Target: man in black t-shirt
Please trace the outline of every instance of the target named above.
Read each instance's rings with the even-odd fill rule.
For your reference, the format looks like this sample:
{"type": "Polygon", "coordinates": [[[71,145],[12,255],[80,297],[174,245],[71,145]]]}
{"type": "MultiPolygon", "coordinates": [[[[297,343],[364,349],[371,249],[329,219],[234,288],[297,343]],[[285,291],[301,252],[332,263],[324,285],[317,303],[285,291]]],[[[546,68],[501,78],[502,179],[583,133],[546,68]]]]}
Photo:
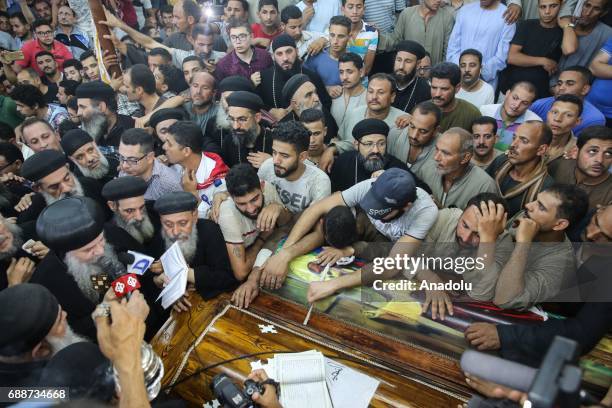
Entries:
{"type": "Polygon", "coordinates": [[[561,0],[538,0],[539,19],[524,20],[519,22],[514,36],[511,42],[508,58],[508,66],[502,73],[499,87],[501,92],[505,93],[515,83],[519,81],[528,81],[535,85],[537,90],[536,99],[550,96],[549,85],[549,77],[556,72],[558,62],[562,54],[563,31],[558,25],[557,18],[561,5],[561,0]]]}

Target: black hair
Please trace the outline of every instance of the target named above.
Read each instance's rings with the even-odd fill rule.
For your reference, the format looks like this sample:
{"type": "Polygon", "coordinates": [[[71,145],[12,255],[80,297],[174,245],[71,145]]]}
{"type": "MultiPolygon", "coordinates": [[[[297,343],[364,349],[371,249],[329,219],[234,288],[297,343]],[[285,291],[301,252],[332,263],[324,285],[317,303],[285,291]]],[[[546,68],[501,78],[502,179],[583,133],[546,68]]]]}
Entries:
{"type": "Polygon", "coordinates": [[[261,184],[256,171],[249,163],[242,163],[233,166],[226,175],[225,180],[228,193],[233,197],[241,197],[257,189],[261,189],[261,184]]]}
{"type": "Polygon", "coordinates": [[[581,149],[589,140],[593,139],[597,139],[607,141],[612,141],[612,128],[607,127],[603,125],[596,125],[594,126],[590,126],[584,129],[583,130],[580,135],[576,142],[579,149],[581,149]]]}
{"type": "Polygon", "coordinates": [[[39,51],[39,52],[35,54],[35,60],[39,58],[40,57],[45,56],[49,56],[53,58],[55,62],[55,60],[53,55],[51,52],[44,50],[43,51],[39,51]]]}
{"type": "Polygon", "coordinates": [[[450,62],[442,62],[435,65],[431,68],[430,75],[431,78],[444,79],[448,79],[453,87],[455,87],[460,83],[461,79],[461,71],[458,65],[450,62]]]}
{"type": "MultiPolygon", "coordinates": [[[[233,0],[240,2],[243,9],[247,14],[249,12],[249,8],[250,6],[247,0],[233,0]]],[[[225,3],[230,3],[228,2],[232,0],[229,0],[225,3]]]]}
{"type": "Polygon", "coordinates": [[[258,3],[258,11],[262,11],[260,10],[265,6],[269,5],[274,6],[277,11],[279,10],[278,3],[278,1],[276,0],[259,0],[258,3]]]}
{"type": "Polygon", "coordinates": [[[183,3],[183,10],[186,18],[190,16],[194,18],[195,23],[196,23],[200,20],[201,14],[201,9],[200,7],[195,1],[191,0],[184,0],[183,3]]]}
{"type": "Polygon", "coordinates": [[[179,69],[173,65],[169,64],[161,65],[158,68],[164,79],[164,83],[168,86],[168,90],[173,93],[178,94],[190,87],[185,81],[183,72],[179,69]]]}
{"type": "Polygon", "coordinates": [[[14,128],[8,124],[0,121],[0,141],[8,142],[12,139],[15,139],[16,135],[15,136],[14,128]]]}
{"type": "Polygon", "coordinates": [[[63,65],[63,70],[64,70],[69,67],[74,67],[76,70],[81,71],[83,70],[83,66],[79,60],[75,59],[68,59],[70,60],[66,60],[63,65]]]}
{"type": "Polygon", "coordinates": [[[570,103],[576,105],[578,108],[578,116],[582,116],[583,110],[584,105],[582,99],[575,95],[569,94],[563,94],[556,97],[553,103],[560,102],[570,103]]]}
{"type": "Polygon", "coordinates": [[[308,150],[310,141],[310,133],[301,122],[294,121],[280,122],[273,133],[273,140],[278,141],[292,145],[296,151],[298,155],[303,152],[308,150]]]}
{"type": "Polygon", "coordinates": [[[172,61],[172,57],[168,50],[164,48],[158,47],[159,48],[154,48],[150,50],[149,55],[152,56],[161,56],[165,61],[165,63],[169,63],[172,61]]]}
{"type": "Polygon", "coordinates": [[[593,80],[593,75],[591,71],[586,67],[579,65],[575,65],[573,66],[567,67],[562,70],[561,73],[563,72],[570,71],[579,73],[583,78],[583,79],[587,84],[591,84],[593,80]]]}
{"type": "Polygon", "coordinates": [[[323,218],[323,226],[326,243],[335,248],[344,248],[355,242],[357,235],[356,220],[350,208],[345,206],[336,206],[329,211],[323,218]]]}
{"type": "Polygon", "coordinates": [[[299,118],[300,122],[305,123],[311,123],[321,121],[325,127],[326,125],[326,121],[325,116],[322,110],[310,108],[303,111],[299,118]]]}
{"type": "Polygon", "coordinates": [[[131,67],[129,72],[132,86],[135,88],[138,87],[142,87],[144,92],[148,94],[154,94],[156,91],[155,78],[152,72],[146,65],[142,64],[136,64],[131,67]]]}
{"type": "Polygon", "coordinates": [[[162,13],[169,14],[173,14],[173,6],[168,4],[166,4],[162,6],[160,12],[162,13]]]}
{"type": "Polygon", "coordinates": [[[76,90],[80,84],[79,82],[73,80],[69,80],[65,79],[65,80],[60,81],[58,85],[64,88],[66,95],[71,96],[75,96],[76,94],[76,90]]]}
{"type": "Polygon", "coordinates": [[[526,91],[532,94],[536,95],[537,91],[536,87],[531,82],[527,81],[520,81],[515,83],[514,83],[510,89],[510,91],[512,91],[517,88],[520,87],[524,88],[526,91]]]}
{"type": "Polygon", "coordinates": [[[82,62],[86,59],[92,57],[96,60],[96,56],[93,50],[88,50],[84,52],[79,56],[79,61],[82,62]]]}
{"type": "Polygon", "coordinates": [[[8,12],[4,10],[0,10],[0,17],[6,17],[7,19],[10,18],[8,12]]]}
{"type": "Polygon", "coordinates": [[[482,63],[483,57],[481,52],[475,49],[471,48],[469,49],[467,49],[462,52],[461,52],[459,60],[460,61],[463,56],[466,55],[471,55],[476,56],[478,60],[480,65],[482,65],[482,63]]]}
{"type": "Polygon", "coordinates": [[[467,209],[473,205],[479,209],[482,202],[488,203],[488,201],[492,201],[495,205],[500,204],[503,206],[504,211],[508,212],[508,204],[506,200],[498,194],[489,192],[483,192],[476,195],[469,200],[464,208],[467,209]]]}
{"type": "Polygon", "coordinates": [[[561,203],[557,209],[556,213],[558,218],[566,219],[569,223],[569,227],[573,226],[585,216],[588,210],[589,204],[588,194],[576,185],[557,183],[544,190],[557,196],[561,203]]]}
{"type": "Polygon", "coordinates": [[[339,57],[339,63],[353,62],[355,66],[359,69],[363,68],[364,63],[363,60],[360,55],[350,52],[346,52],[348,53],[345,53],[339,57]]]}
{"type": "Polygon", "coordinates": [[[473,126],[476,125],[492,125],[493,129],[493,132],[494,136],[497,132],[498,127],[497,122],[495,119],[489,116],[480,116],[472,121],[470,128],[473,133],[473,126]]]}
{"type": "Polygon", "coordinates": [[[120,142],[126,145],[139,145],[142,154],[147,154],[153,151],[154,142],[153,140],[153,136],[143,129],[137,128],[132,128],[123,132],[120,139],[120,142]]]}
{"type": "Polygon", "coordinates": [[[52,28],[51,22],[47,19],[41,18],[40,19],[36,19],[32,24],[31,27],[34,32],[38,27],[46,25],[52,28]]]}
{"type": "Polygon", "coordinates": [[[282,23],[287,24],[290,19],[299,19],[303,17],[303,13],[301,11],[297,6],[293,5],[288,5],[282,10],[280,14],[282,23]]]}
{"type": "Polygon", "coordinates": [[[20,21],[22,25],[28,25],[29,23],[22,12],[17,12],[10,14],[9,19],[15,18],[19,20],[20,21]]]}
{"type": "MultiPolygon", "coordinates": [[[[342,0],[341,4],[343,5],[341,6],[345,6],[346,5],[346,1],[348,0],[342,0]]],[[[362,0],[362,2],[365,6],[365,0],[362,0]]]]}
{"type": "Polygon", "coordinates": [[[352,23],[351,24],[351,20],[347,17],[342,15],[337,15],[339,16],[333,16],[330,20],[329,26],[334,25],[338,25],[346,27],[349,32],[350,32],[352,23]]]}
{"type": "Polygon", "coordinates": [[[228,34],[232,29],[239,28],[244,28],[246,29],[248,33],[252,33],[252,29],[249,23],[236,19],[238,18],[234,18],[229,21],[229,22],[227,26],[228,34]]]}
{"type": "Polygon", "coordinates": [[[0,142],[0,156],[4,157],[7,164],[13,164],[17,160],[24,161],[23,155],[18,147],[12,143],[4,142],[0,142]]]}
{"type": "Polygon", "coordinates": [[[60,136],[60,138],[63,138],[66,133],[71,130],[78,129],[79,129],[79,125],[75,123],[68,119],[64,119],[59,125],[58,128],[58,132],[60,136]]]}
{"type": "Polygon", "coordinates": [[[442,116],[442,112],[440,108],[431,101],[429,100],[421,102],[414,107],[412,112],[414,113],[418,110],[421,114],[425,115],[429,115],[433,114],[436,120],[434,128],[435,127],[439,126],[442,116]]]}
{"type": "Polygon", "coordinates": [[[198,154],[202,153],[202,131],[199,125],[191,121],[177,121],[168,128],[168,133],[173,136],[177,144],[191,149],[193,153],[198,154]]]}
{"type": "Polygon", "coordinates": [[[47,105],[43,96],[39,89],[32,85],[27,84],[17,84],[14,88],[10,95],[13,100],[20,102],[27,106],[31,108],[37,107],[40,108],[47,105]]]}
{"type": "Polygon", "coordinates": [[[201,68],[204,68],[204,64],[202,60],[202,59],[195,55],[191,55],[183,59],[181,67],[187,62],[196,61],[198,62],[201,68]]]}
{"type": "Polygon", "coordinates": [[[78,99],[75,97],[71,97],[67,100],[66,107],[75,111],[79,110],[78,109],[78,99]]]}
{"type": "Polygon", "coordinates": [[[205,23],[207,24],[196,24],[193,28],[191,34],[191,35],[194,40],[196,39],[198,35],[210,36],[214,36],[215,34],[210,25],[211,24],[205,23]]]}

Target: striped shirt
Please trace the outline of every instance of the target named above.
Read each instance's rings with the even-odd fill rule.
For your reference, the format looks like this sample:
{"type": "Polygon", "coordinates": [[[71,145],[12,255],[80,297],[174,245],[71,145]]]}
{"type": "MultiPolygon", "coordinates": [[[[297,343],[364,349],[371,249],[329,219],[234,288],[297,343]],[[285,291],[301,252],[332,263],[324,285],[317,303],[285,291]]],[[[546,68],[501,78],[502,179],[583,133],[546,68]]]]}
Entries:
{"type": "Polygon", "coordinates": [[[364,20],[370,24],[375,24],[381,33],[388,33],[393,31],[396,21],[395,13],[401,12],[406,6],[406,0],[365,0],[365,7],[364,20]]]}
{"type": "MultiPolygon", "coordinates": [[[[144,195],[144,199],[148,201],[154,201],[169,192],[182,191],[181,176],[177,171],[164,165],[157,159],[154,160],[152,175],[150,179],[147,181],[148,187],[144,195]]],[[[122,171],[121,171],[118,177],[122,177],[128,174],[122,171]]]]}
{"type": "Polygon", "coordinates": [[[349,41],[346,51],[358,54],[364,60],[368,51],[376,52],[378,45],[378,33],[374,27],[363,22],[362,23],[362,27],[360,31],[354,40],[349,41]]]}

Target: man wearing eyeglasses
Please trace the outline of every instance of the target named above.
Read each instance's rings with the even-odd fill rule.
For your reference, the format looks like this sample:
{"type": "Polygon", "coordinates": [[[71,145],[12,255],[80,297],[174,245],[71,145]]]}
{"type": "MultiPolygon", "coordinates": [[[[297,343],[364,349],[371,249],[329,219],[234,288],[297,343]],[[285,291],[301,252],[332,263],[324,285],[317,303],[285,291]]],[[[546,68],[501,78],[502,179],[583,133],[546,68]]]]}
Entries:
{"type": "Polygon", "coordinates": [[[355,150],[344,152],[335,160],[330,174],[332,185],[332,191],[343,191],[364,180],[371,178],[375,174],[390,168],[395,167],[408,170],[405,164],[387,153],[387,137],[390,129],[386,123],[379,119],[364,119],[356,124],[352,131],[354,142],[355,150]]]}
{"type": "Polygon", "coordinates": [[[238,75],[251,79],[257,87],[261,81],[261,76],[260,71],[272,66],[273,62],[269,53],[265,50],[251,45],[252,34],[251,28],[247,23],[239,21],[232,21],[229,25],[229,29],[230,39],[234,49],[230,52],[218,62],[215,72],[215,76],[218,82],[229,76],[238,75]]]}
{"type": "Polygon", "coordinates": [[[15,66],[22,68],[33,67],[41,76],[44,74],[37,65],[35,56],[42,51],[47,51],[52,54],[57,64],[57,70],[62,71],[64,61],[74,58],[67,47],[60,42],[54,39],[54,32],[49,21],[40,19],[35,21],[32,25],[35,34],[35,38],[24,43],[22,50],[25,58],[16,62],[15,66]]]}
{"type": "Polygon", "coordinates": [[[119,177],[127,175],[139,177],[146,181],[148,185],[147,189],[144,195],[145,200],[150,201],[154,201],[166,193],[177,191],[182,191],[181,178],[180,174],[175,170],[164,165],[154,156],[153,143],[153,137],[143,129],[135,129],[128,129],[122,134],[118,150],[119,170],[119,177]]]}

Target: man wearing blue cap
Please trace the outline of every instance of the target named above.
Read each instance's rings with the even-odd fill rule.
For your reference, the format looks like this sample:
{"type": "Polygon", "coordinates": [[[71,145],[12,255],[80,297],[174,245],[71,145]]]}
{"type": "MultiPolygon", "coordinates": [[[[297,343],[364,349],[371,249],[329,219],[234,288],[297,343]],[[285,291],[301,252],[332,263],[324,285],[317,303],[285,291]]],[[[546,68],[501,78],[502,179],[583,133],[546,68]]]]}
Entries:
{"type": "MultiPolygon", "coordinates": [[[[333,208],[338,206],[357,207],[365,213],[378,232],[391,241],[396,243],[388,254],[390,258],[400,255],[411,256],[418,248],[437,218],[438,209],[429,195],[423,190],[417,187],[415,179],[408,171],[392,167],[376,179],[365,180],[344,191],[336,193],[312,205],[305,210],[293,228],[282,249],[267,262],[260,278],[260,284],[266,287],[279,288],[285,279],[291,257],[287,248],[293,246],[310,232],[321,217],[325,215],[333,208]]],[[[340,289],[371,283],[374,275],[372,273],[373,266],[370,262],[357,272],[324,282],[318,282],[310,286],[308,294],[309,302],[325,297],[340,289]]],[[[399,272],[394,269],[387,269],[379,278],[388,279],[399,272]]],[[[351,256],[356,252],[354,247],[343,248],[344,256],[351,256]]]]}

